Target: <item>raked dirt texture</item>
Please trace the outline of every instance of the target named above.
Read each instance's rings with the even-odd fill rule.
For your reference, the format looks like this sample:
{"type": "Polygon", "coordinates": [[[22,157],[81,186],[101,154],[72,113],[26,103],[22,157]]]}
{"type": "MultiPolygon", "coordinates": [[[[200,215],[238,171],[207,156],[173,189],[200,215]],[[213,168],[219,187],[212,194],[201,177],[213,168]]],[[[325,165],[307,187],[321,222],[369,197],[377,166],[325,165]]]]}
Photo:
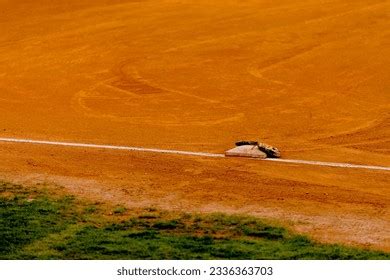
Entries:
{"type": "MultiPolygon", "coordinates": [[[[390,167],[390,18],[390,2],[382,0],[250,0],[246,1],[112,0],[78,1],[15,0],[0,2],[0,137],[7,138],[150,148],[221,154],[239,140],[259,140],[279,148],[284,159],[342,163],[390,167]]],[[[123,204],[127,207],[153,207],[176,211],[219,212],[249,215],[277,220],[293,230],[322,242],[339,243],[390,251],[390,176],[387,170],[343,168],[241,159],[209,158],[127,151],[37,145],[1,142],[0,176],[2,180],[30,184],[49,182],[64,186],[68,193],[81,197],[123,204]]]]}

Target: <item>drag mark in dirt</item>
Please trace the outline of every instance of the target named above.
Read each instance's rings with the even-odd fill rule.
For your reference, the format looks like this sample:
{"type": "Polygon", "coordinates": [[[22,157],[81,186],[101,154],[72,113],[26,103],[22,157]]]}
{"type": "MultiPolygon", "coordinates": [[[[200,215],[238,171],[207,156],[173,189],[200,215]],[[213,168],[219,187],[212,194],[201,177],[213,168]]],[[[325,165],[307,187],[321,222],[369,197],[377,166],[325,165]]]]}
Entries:
{"type": "MultiPolygon", "coordinates": [[[[196,152],[176,150],[172,150],[152,148],[133,147],[127,146],[106,145],[96,144],[79,143],[65,142],[49,141],[39,140],[25,139],[11,138],[0,138],[0,142],[16,143],[35,144],[45,145],[62,146],[71,147],[90,148],[103,149],[120,150],[133,151],[146,152],[159,153],[172,154],[194,156],[209,157],[222,158],[226,156],[224,154],[201,152],[196,152]]],[[[294,159],[288,159],[269,158],[265,159],[260,159],[274,162],[289,163],[296,164],[313,165],[330,167],[347,168],[353,168],[364,169],[377,170],[390,171],[390,167],[385,166],[365,165],[342,163],[331,162],[313,161],[294,159]]]]}

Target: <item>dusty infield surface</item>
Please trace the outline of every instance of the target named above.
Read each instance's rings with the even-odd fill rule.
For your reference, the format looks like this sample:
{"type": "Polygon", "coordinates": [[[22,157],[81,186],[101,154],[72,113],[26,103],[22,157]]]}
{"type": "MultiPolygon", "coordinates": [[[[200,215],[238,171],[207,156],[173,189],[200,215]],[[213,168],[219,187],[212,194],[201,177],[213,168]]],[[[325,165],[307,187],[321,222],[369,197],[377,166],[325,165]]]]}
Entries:
{"type": "MultiPolygon", "coordinates": [[[[223,154],[237,140],[262,140],[279,148],[284,158],[381,166],[390,166],[390,99],[389,88],[390,55],[388,27],[390,4],[386,1],[373,0],[349,1],[335,0],[320,4],[316,0],[298,1],[120,1],[69,1],[65,3],[23,0],[2,2],[0,50],[0,137],[130,146],[223,154]]],[[[236,213],[275,219],[292,229],[320,241],[350,244],[390,251],[390,171],[349,169],[236,159],[191,157],[162,154],[146,154],[135,151],[120,151],[7,143],[0,143],[0,176],[6,180],[26,183],[47,182],[63,185],[67,192],[85,198],[121,204],[127,207],[155,207],[172,211],[236,213]]]]}

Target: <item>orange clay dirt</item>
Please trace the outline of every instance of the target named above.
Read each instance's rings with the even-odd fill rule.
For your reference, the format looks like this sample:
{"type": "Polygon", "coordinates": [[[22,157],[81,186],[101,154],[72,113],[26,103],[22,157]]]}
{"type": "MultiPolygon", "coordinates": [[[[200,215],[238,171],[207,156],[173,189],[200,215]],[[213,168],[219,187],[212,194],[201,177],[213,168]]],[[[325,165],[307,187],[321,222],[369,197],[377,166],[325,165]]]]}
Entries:
{"type": "MultiPolygon", "coordinates": [[[[0,137],[121,145],[222,153],[232,147],[236,139],[263,140],[281,149],[283,158],[289,158],[390,166],[390,43],[390,2],[382,0],[262,0],[224,0],[204,1],[152,0],[148,1],[92,0],[51,1],[47,0],[0,1],[0,137]]],[[[63,185],[66,191],[85,197],[131,207],[157,207],[181,211],[243,213],[277,220],[320,241],[345,243],[390,251],[390,172],[288,164],[242,159],[210,158],[92,149],[0,143],[0,175],[3,180],[31,183],[46,181],[63,185]]]]}

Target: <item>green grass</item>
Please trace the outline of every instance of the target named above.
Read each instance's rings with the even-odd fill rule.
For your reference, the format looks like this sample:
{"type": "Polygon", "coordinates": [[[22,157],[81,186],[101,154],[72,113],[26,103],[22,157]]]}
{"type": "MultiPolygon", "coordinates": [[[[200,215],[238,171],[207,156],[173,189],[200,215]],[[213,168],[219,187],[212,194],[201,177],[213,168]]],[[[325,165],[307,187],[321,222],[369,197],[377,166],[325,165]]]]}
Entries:
{"type": "Polygon", "coordinates": [[[78,200],[68,196],[59,195],[49,190],[43,191],[42,187],[28,189],[22,186],[0,183],[0,259],[7,259],[390,259],[390,254],[377,251],[372,251],[338,245],[321,244],[313,242],[304,236],[291,233],[284,228],[268,224],[257,218],[217,214],[205,215],[165,212],[154,209],[127,209],[122,206],[117,206],[107,210],[100,205],[78,200]]]}

